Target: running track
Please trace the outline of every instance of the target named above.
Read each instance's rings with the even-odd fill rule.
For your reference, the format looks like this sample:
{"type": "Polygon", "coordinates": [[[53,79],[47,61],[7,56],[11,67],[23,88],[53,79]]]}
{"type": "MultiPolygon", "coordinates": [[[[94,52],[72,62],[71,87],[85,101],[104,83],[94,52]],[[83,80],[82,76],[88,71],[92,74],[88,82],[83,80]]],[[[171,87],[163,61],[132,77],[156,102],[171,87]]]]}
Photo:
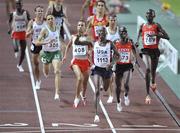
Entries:
{"type": "MultiPolygon", "coordinates": [[[[27,60],[25,60],[23,64],[25,71],[24,73],[19,73],[16,67],[17,61],[14,57],[11,40],[7,34],[7,28],[5,12],[5,5],[2,1],[0,4],[0,38],[1,42],[0,49],[0,61],[1,59],[0,68],[0,132],[9,132],[13,133],[17,132],[22,133],[49,132],[71,132],[75,133],[82,132],[111,133],[109,132],[120,133],[176,133],[180,132],[178,125],[165,108],[155,94],[151,92],[153,100],[151,105],[144,105],[145,89],[145,83],[140,73],[136,69],[133,75],[130,89],[130,97],[131,103],[129,107],[123,107],[123,111],[119,114],[116,110],[116,100],[114,97],[114,103],[110,104],[105,103],[108,97],[106,92],[101,92],[101,97],[103,110],[99,108],[101,122],[97,124],[93,123],[94,115],[94,94],[92,90],[92,87],[89,83],[87,93],[87,106],[83,107],[81,104],[76,110],[72,107],[74,98],[75,88],[74,90],[75,81],[73,73],[69,68],[69,66],[71,55],[62,69],[63,76],[62,80],[61,97],[61,102],[54,101],[54,83],[52,70],[47,80],[42,74],[42,85],[41,89],[37,91],[33,90],[30,75],[30,71],[28,68],[27,60]],[[39,102],[40,108],[36,108],[39,102]],[[109,119],[106,119],[107,115],[109,119]]],[[[163,97],[177,117],[180,118],[180,102],[168,87],[164,81],[157,75],[158,91],[163,97]]],[[[79,10],[82,4],[80,0],[68,0],[64,2],[68,9],[68,15],[71,25],[70,30],[73,34],[76,28],[75,26],[79,17],[79,10]]],[[[44,0],[33,0],[30,2],[24,1],[24,8],[28,10],[33,18],[33,10],[36,4],[40,4],[46,7],[47,5],[44,0]]],[[[142,70],[144,65],[141,62],[142,70]]]]}

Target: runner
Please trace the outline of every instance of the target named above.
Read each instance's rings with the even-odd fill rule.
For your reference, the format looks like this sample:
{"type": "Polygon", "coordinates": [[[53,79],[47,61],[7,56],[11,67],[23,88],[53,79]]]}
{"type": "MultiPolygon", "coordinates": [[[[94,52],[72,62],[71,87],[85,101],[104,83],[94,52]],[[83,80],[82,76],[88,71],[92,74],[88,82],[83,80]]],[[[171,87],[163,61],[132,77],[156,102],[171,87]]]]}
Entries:
{"type": "Polygon", "coordinates": [[[61,75],[61,58],[62,60],[60,48],[61,42],[59,38],[59,33],[57,29],[56,28],[55,20],[54,16],[50,15],[49,14],[46,18],[47,25],[41,30],[40,34],[36,43],[37,46],[41,46],[42,44],[42,50],[40,54],[42,63],[43,63],[43,72],[46,78],[47,77],[48,77],[50,65],[52,64],[54,69],[55,79],[55,94],[54,99],[56,100],[60,100],[60,96],[59,98],[60,93],[61,75]]]}
{"type": "Polygon", "coordinates": [[[49,15],[50,14],[54,16],[55,17],[56,25],[57,28],[60,33],[61,40],[63,41],[61,45],[62,56],[64,56],[64,51],[65,53],[66,46],[63,40],[64,40],[64,30],[63,26],[64,20],[65,22],[68,26],[70,25],[67,19],[67,15],[65,6],[63,4],[64,0],[55,0],[53,5],[48,7],[47,12],[46,10],[46,14],[45,16],[49,15]]]}
{"type": "Polygon", "coordinates": [[[68,44],[65,53],[65,57],[64,55],[63,61],[65,61],[68,52],[71,46],[73,47],[73,52],[72,50],[73,56],[73,58],[71,62],[71,67],[74,72],[76,76],[76,93],[74,101],[74,106],[76,109],[80,101],[80,94],[84,105],[86,105],[86,94],[87,84],[89,77],[90,64],[89,57],[89,53],[91,53],[92,45],[87,36],[86,34],[85,36],[85,21],[81,20],[78,22],[77,29],[77,33],[76,35],[72,35],[71,39],[68,44]]]}
{"type": "Polygon", "coordinates": [[[30,16],[28,12],[29,11],[27,11],[23,9],[22,8],[23,5],[22,4],[21,0],[16,0],[15,2],[16,6],[16,10],[14,12],[10,14],[9,23],[10,28],[9,30],[9,34],[10,32],[13,40],[13,45],[16,59],[18,57],[19,47],[20,45],[21,52],[20,58],[19,60],[19,64],[18,62],[17,67],[20,72],[24,72],[24,70],[22,66],[22,63],[24,59],[26,46],[26,29],[29,19],[30,21],[30,16]]]}
{"type": "Polygon", "coordinates": [[[38,5],[34,10],[35,12],[35,18],[30,21],[28,25],[28,27],[26,33],[26,37],[30,37],[28,36],[32,35],[32,42],[31,46],[32,58],[34,66],[34,71],[36,82],[36,87],[35,85],[36,89],[40,89],[41,80],[40,79],[39,61],[39,54],[42,48],[42,46],[36,46],[35,43],[36,42],[41,31],[43,27],[45,27],[44,13],[44,9],[43,7],[38,5]]]}
{"type": "Polygon", "coordinates": [[[106,27],[106,26],[108,23],[108,18],[105,13],[105,4],[106,4],[104,0],[98,0],[96,3],[96,14],[90,17],[89,22],[88,20],[87,31],[85,32],[89,33],[90,28],[92,28],[92,34],[91,32],[92,40],[92,41],[96,42],[94,41],[98,40],[98,32],[97,34],[98,29],[100,29],[102,27],[106,27]]]}
{"type": "Polygon", "coordinates": [[[94,122],[98,122],[100,121],[98,113],[98,107],[100,96],[100,78],[103,82],[103,87],[106,92],[108,88],[109,88],[111,76],[112,76],[112,68],[111,70],[113,63],[111,58],[112,52],[111,54],[112,50],[114,52],[113,57],[113,61],[114,61],[119,58],[119,54],[116,49],[112,42],[106,39],[107,32],[105,26],[98,30],[98,32],[99,40],[95,42],[94,47],[94,68],[93,72],[94,78],[94,82],[96,90],[95,95],[95,115],[94,122]]]}
{"type": "MultiPolygon", "coordinates": [[[[112,15],[114,14],[110,15],[108,21],[109,19],[109,23],[108,27],[106,27],[107,34],[106,39],[111,41],[114,42],[120,38],[119,35],[119,33],[117,23],[117,19],[116,15],[112,15]]],[[[115,75],[114,72],[111,78],[111,81],[110,86],[108,90],[109,90],[109,97],[107,101],[107,103],[112,103],[113,101],[113,90],[115,78],[115,75]]],[[[115,66],[114,64],[113,69],[115,66]]]]}
{"type": "Polygon", "coordinates": [[[156,90],[157,86],[155,81],[156,73],[156,69],[158,64],[160,53],[158,46],[160,38],[168,39],[169,41],[169,36],[161,26],[160,24],[156,23],[153,21],[155,17],[155,11],[152,9],[148,9],[148,12],[147,10],[146,15],[147,23],[141,25],[140,27],[136,45],[138,46],[140,36],[142,36],[142,39],[143,47],[141,50],[142,54],[142,58],[145,63],[146,67],[146,87],[147,95],[145,99],[145,103],[148,104],[152,103],[151,102],[151,99],[149,91],[149,87],[150,88],[154,91],[156,90]],[[152,83],[151,84],[151,88],[150,85],[150,79],[152,83]]]}
{"type": "Polygon", "coordinates": [[[119,30],[120,40],[117,40],[115,44],[115,45],[117,49],[120,54],[120,58],[116,63],[116,68],[115,72],[116,76],[115,77],[116,87],[117,105],[117,111],[120,112],[122,111],[122,107],[121,102],[122,102],[120,97],[122,85],[125,89],[124,98],[124,104],[127,106],[129,106],[130,102],[128,95],[129,91],[129,82],[130,82],[133,70],[133,66],[132,61],[136,62],[136,53],[135,48],[131,39],[128,38],[128,34],[126,28],[124,27],[120,27],[119,30]]]}

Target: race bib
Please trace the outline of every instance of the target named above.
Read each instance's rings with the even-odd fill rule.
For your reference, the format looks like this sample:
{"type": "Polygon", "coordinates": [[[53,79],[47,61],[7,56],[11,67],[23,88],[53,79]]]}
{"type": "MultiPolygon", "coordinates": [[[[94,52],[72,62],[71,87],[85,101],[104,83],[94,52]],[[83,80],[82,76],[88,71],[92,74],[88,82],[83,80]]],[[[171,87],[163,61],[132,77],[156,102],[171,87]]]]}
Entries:
{"type": "Polygon", "coordinates": [[[15,31],[20,31],[18,32],[22,31],[25,31],[26,29],[26,22],[24,21],[17,21],[15,24],[15,31]]]}
{"type": "Polygon", "coordinates": [[[130,53],[128,52],[122,52],[118,53],[120,54],[120,62],[125,63],[129,63],[130,61],[130,53]]]}
{"type": "Polygon", "coordinates": [[[98,31],[103,27],[101,26],[96,26],[94,27],[95,29],[95,36],[98,36],[98,31]]]}
{"type": "Polygon", "coordinates": [[[86,47],[87,46],[75,45],[73,49],[73,55],[76,56],[86,55],[87,52],[86,47]]]}
{"type": "Polygon", "coordinates": [[[145,45],[152,45],[156,44],[156,36],[151,37],[148,35],[152,35],[149,33],[145,33],[144,36],[144,41],[145,45]]]}

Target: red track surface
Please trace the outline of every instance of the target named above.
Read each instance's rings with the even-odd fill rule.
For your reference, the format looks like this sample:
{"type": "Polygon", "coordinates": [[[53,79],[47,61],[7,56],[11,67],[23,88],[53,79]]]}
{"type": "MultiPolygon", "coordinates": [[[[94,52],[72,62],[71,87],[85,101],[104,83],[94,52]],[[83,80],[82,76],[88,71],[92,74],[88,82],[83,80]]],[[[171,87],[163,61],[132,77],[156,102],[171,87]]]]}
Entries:
{"type": "MultiPolygon", "coordinates": [[[[1,44],[0,47],[0,61],[1,59],[0,68],[0,132],[40,132],[40,126],[32,88],[29,72],[26,60],[24,61],[23,65],[25,69],[25,73],[19,73],[16,67],[17,61],[14,57],[12,42],[7,33],[7,28],[5,12],[5,4],[0,2],[0,35],[1,44]],[[23,125],[17,123],[25,123],[28,125],[23,125]]],[[[107,133],[112,132],[102,110],[99,108],[101,122],[97,124],[97,127],[85,127],[85,123],[93,124],[94,114],[95,111],[94,106],[94,94],[89,84],[87,92],[87,104],[85,107],[81,104],[77,109],[72,108],[75,92],[75,80],[73,72],[69,68],[68,66],[70,62],[70,56],[66,63],[62,68],[62,72],[63,76],[62,81],[61,96],[61,102],[54,101],[54,80],[52,71],[47,80],[42,74],[42,88],[37,91],[41,109],[42,117],[46,133],[47,132],[86,132],[90,133],[92,132],[101,133],[99,132],[107,133]],[[54,127],[51,123],[58,123],[58,126],[54,127]],[[67,125],[70,124],[77,124],[80,126],[74,125],[67,125]]],[[[153,101],[151,105],[144,105],[145,91],[145,84],[139,73],[135,70],[131,84],[129,98],[130,96],[131,103],[129,107],[123,106],[123,110],[120,114],[116,110],[115,97],[113,104],[107,104],[106,101],[108,97],[106,92],[101,92],[101,99],[103,103],[116,132],[121,133],[178,133],[180,130],[175,122],[158,99],[152,92],[153,101]]],[[[157,75],[157,80],[159,91],[179,118],[180,118],[180,102],[170,90],[164,81],[157,75]]],[[[71,25],[70,29],[72,33],[75,31],[75,26],[79,17],[80,9],[82,2],[79,0],[68,0],[64,2],[68,9],[68,15],[71,25]]],[[[24,0],[24,8],[28,10],[33,18],[33,10],[36,4],[47,6],[46,1],[42,0],[36,0],[28,2],[24,0]]]]}

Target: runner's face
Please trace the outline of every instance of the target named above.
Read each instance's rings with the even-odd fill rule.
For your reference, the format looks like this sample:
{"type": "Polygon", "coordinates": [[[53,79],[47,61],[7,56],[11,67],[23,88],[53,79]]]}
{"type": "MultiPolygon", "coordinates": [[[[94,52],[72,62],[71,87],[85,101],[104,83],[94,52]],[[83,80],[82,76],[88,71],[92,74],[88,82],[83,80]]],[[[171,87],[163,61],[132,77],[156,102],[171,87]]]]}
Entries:
{"type": "Polygon", "coordinates": [[[16,3],[16,7],[17,11],[21,11],[22,7],[22,4],[20,3],[16,3]]]}
{"type": "Polygon", "coordinates": [[[97,12],[101,12],[100,13],[104,11],[105,10],[105,6],[103,2],[98,2],[97,5],[96,10],[97,8],[97,12]]]}
{"type": "Polygon", "coordinates": [[[52,15],[48,15],[47,18],[47,23],[52,26],[55,24],[55,19],[52,15]]]}
{"type": "Polygon", "coordinates": [[[125,31],[119,31],[119,32],[121,39],[125,39],[127,36],[127,32],[125,31]]]}
{"type": "Polygon", "coordinates": [[[106,36],[106,30],[107,29],[103,28],[98,31],[98,32],[100,40],[105,40],[106,36]]]}
{"type": "Polygon", "coordinates": [[[147,12],[146,15],[147,21],[150,23],[152,23],[155,16],[156,15],[152,12],[147,12]]]}
{"type": "Polygon", "coordinates": [[[78,32],[84,33],[85,29],[85,23],[80,21],[81,22],[78,22],[77,28],[78,32]]]}
{"type": "Polygon", "coordinates": [[[110,17],[109,20],[109,25],[112,25],[110,26],[117,24],[117,18],[115,17],[110,17]]]}
{"type": "Polygon", "coordinates": [[[37,8],[36,9],[35,15],[38,17],[43,17],[44,10],[42,9],[44,8],[39,7],[37,8]]]}

